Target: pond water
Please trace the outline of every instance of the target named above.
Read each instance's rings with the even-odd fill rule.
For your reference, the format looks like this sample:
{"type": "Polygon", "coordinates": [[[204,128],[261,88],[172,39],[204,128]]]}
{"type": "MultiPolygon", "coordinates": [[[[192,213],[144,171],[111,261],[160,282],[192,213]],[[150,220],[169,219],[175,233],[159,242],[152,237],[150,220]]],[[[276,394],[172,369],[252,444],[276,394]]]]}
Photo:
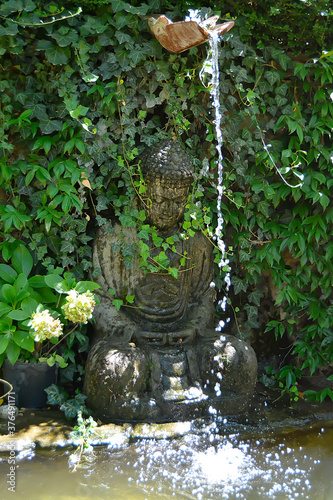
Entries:
{"type": "Polygon", "coordinates": [[[293,428],[276,431],[254,432],[245,426],[237,427],[221,421],[179,438],[167,439],[142,439],[122,444],[121,439],[108,447],[95,447],[93,454],[87,454],[88,461],[84,462],[73,472],[73,454],[70,450],[22,452],[17,456],[16,481],[15,495],[7,490],[6,475],[9,471],[8,457],[2,455],[0,463],[1,495],[2,500],[10,498],[33,500],[107,499],[118,500],[174,500],[242,499],[246,500],[267,499],[286,499],[333,500],[333,422],[315,424],[297,429],[293,428]]]}

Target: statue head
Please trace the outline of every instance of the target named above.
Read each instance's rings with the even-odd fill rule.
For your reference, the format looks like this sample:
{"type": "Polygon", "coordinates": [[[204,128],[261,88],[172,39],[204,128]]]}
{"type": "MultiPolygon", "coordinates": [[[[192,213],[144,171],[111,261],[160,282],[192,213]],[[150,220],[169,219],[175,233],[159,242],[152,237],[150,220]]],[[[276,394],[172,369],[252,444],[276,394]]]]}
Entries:
{"type": "Polygon", "coordinates": [[[176,225],[183,216],[184,210],[188,197],[189,189],[193,181],[194,167],[188,155],[184,152],[179,143],[167,139],[161,141],[145,151],[140,157],[141,163],[140,162],[141,169],[146,186],[146,191],[143,198],[147,217],[150,223],[163,231],[170,229],[176,225]]]}

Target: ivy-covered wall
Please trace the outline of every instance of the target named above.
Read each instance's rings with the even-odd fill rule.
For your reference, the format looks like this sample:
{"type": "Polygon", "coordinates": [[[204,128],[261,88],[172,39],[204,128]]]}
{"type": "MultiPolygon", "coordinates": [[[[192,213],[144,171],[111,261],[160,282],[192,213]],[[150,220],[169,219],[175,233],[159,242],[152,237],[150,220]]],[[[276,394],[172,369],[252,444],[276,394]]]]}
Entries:
{"type": "MultiPolygon", "coordinates": [[[[2,3],[0,9],[1,170],[0,211],[2,261],[10,260],[14,240],[23,240],[33,253],[36,265],[50,272],[59,267],[72,271],[77,278],[88,276],[91,268],[91,243],[97,228],[116,218],[125,226],[141,224],[141,241],[124,251],[125,264],[130,266],[132,255],[140,251],[143,264],[153,271],[160,266],[168,267],[162,245],[159,260],[151,265],[144,241],[155,231],[145,223],[145,214],[132,208],[133,195],[143,189],[136,158],[145,149],[162,138],[172,136],[181,141],[196,165],[197,177],[184,222],[184,231],[203,230],[208,236],[214,233],[217,218],[216,197],[216,144],[209,90],[199,76],[207,54],[208,43],[178,55],[168,53],[150,33],[148,17],[164,13],[174,21],[183,20],[190,9],[202,8],[202,15],[220,14],[222,20],[235,20],[235,27],[221,40],[220,61],[220,89],[224,148],[224,195],[222,204],[232,280],[229,303],[233,331],[252,342],[260,357],[270,356],[273,352],[266,348],[282,336],[285,356],[275,377],[290,394],[298,398],[297,377],[328,369],[333,360],[333,309],[332,296],[333,274],[332,135],[333,121],[333,12],[329,0],[301,2],[297,0],[206,2],[152,0],[147,4],[135,1],[35,2],[31,0],[9,0],[2,3]]],[[[321,400],[333,394],[330,380],[322,391],[306,395],[321,400]]],[[[217,268],[216,282],[223,288],[223,272],[217,268]]]]}

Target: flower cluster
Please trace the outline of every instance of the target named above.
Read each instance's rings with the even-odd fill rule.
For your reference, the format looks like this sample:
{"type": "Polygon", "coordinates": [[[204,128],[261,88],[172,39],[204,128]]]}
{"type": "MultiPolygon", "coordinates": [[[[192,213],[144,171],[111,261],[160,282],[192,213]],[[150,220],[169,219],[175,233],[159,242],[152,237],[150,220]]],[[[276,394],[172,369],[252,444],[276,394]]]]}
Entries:
{"type": "Polygon", "coordinates": [[[73,289],[68,292],[66,299],[66,303],[62,307],[66,319],[67,319],[75,323],[87,323],[89,319],[91,319],[95,304],[95,299],[93,294],[90,291],[80,294],[75,290],[73,289]]]}
{"type": "Polygon", "coordinates": [[[30,321],[29,325],[36,332],[34,341],[38,342],[57,337],[61,336],[63,334],[62,325],[59,319],[54,319],[52,315],[49,312],[49,310],[45,310],[41,312],[37,312],[33,313],[30,321]]]}

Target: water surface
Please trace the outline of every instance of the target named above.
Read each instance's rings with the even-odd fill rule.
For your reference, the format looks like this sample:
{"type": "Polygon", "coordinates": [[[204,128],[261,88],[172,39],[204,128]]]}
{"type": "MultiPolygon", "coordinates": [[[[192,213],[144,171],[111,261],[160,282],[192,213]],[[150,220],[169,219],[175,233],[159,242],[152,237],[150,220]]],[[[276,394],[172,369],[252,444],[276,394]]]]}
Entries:
{"type": "MultiPolygon", "coordinates": [[[[204,500],[237,499],[252,500],[269,499],[284,500],[288,499],[333,500],[333,422],[295,429],[254,434],[244,427],[238,432],[230,433],[230,425],[211,425],[204,431],[169,440],[144,439],[125,444],[115,444],[109,447],[95,447],[93,454],[87,455],[89,461],[82,463],[73,473],[72,450],[52,451],[21,452],[16,473],[16,494],[7,491],[6,480],[2,480],[2,498],[41,500],[98,499],[127,500],[204,500]]],[[[0,477],[4,478],[8,472],[8,459],[3,453],[0,464],[0,477]]]]}

